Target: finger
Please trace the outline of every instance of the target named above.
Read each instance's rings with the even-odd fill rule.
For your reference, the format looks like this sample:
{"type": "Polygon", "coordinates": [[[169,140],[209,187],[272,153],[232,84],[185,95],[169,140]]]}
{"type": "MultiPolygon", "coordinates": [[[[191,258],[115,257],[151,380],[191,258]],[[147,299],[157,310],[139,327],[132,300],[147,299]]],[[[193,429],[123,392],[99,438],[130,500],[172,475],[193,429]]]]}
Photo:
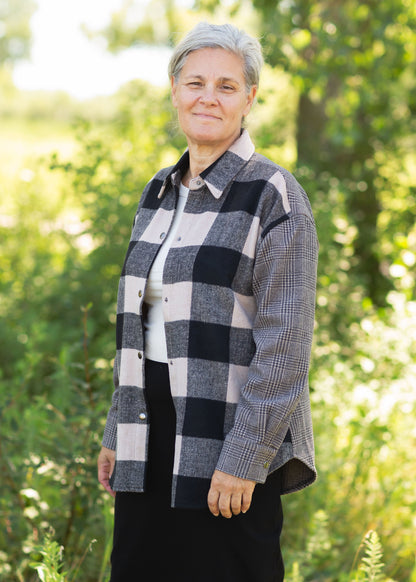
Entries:
{"type": "Polygon", "coordinates": [[[242,513],[246,513],[250,507],[251,506],[252,498],[252,491],[244,491],[242,498],[242,500],[241,509],[242,513]]]}
{"type": "Polygon", "coordinates": [[[111,473],[107,470],[103,468],[100,468],[98,472],[98,479],[101,485],[114,497],[115,497],[115,493],[112,489],[109,482],[110,477],[111,473]]]}
{"type": "Polygon", "coordinates": [[[106,487],[105,487],[108,493],[114,498],[116,497],[116,492],[112,490],[111,486],[109,485],[106,487]]]}
{"type": "Polygon", "coordinates": [[[241,494],[233,494],[231,498],[231,506],[232,514],[235,515],[239,515],[242,510],[242,498],[241,494]]]}
{"type": "Polygon", "coordinates": [[[115,497],[116,494],[115,493],[112,489],[110,485],[108,480],[100,480],[100,482],[108,493],[113,497],[115,497]]]}
{"type": "Polygon", "coordinates": [[[98,471],[98,479],[101,483],[106,482],[108,482],[111,474],[107,467],[100,467],[98,471]]]}
{"type": "Polygon", "coordinates": [[[220,512],[219,509],[218,503],[219,499],[219,493],[211,488],[208,494],[208,505],[209,509],[214,516],[218,516],[220,512]]]}
{"type": "Polygon", "coordinates": [[[231,504],[231,499],[230,495],[225,494],[221,494],[218,502],[219,510],[222,516],[226,518],[230,518],[232,517],[231,504]]]}
{"type": "Polygon", "coordinates": [[[99,478],[99,481],[102,486],[107,490],[108,490],[109,484],[109,479],[105,477],[101,477],[103,478],[99,478]]]}

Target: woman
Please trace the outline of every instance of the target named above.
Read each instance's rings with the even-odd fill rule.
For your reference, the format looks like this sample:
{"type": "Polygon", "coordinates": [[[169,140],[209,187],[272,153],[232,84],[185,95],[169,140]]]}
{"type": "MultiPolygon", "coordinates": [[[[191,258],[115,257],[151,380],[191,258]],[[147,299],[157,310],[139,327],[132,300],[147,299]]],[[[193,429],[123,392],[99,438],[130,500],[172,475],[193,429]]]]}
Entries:
{"type": "Polygon", "coordinates": [[[158,171],[142,194],[120,282],[118,299],[117,350],[114,371],[115,390],[98,463],[99,482],[116,498],[111,582],[137,580],[195,582],[275,582],[283,580],[283,565],[279,546],[282,518],[280,495],[303,488],[316,478],[308,387],[308,373],[314,314],[317,243],[314,223],[307,196],[291,174],[255,152],[249,135],[241,126],[255,99],[262,60],[259,42],[230,25],[217,26],[201,23],[177,46],[169,66],[173,103],[189,147],[175,166],[158,171]]]}

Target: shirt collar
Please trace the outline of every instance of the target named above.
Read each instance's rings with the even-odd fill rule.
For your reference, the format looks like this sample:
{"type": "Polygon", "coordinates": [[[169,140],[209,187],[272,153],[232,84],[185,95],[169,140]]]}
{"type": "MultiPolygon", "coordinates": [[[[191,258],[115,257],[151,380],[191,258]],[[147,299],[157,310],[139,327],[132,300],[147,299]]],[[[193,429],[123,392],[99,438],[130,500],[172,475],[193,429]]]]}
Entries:
{"type": "MultiPolygon", "coordinates": [[[[247,130],[243,130],[240,136],[230,147],[225,153],[199,175],[190,181],[190,190],[198,190],[205,184],[213,196],[218,199],[232,180],[253,155],[255,149],[247,130]]],[[[187,149],[180,159],[165,179],[159,193],[158,198],[162,197],[169,182],[174,185],[179,186],[180,181],[189,166],[189,152],[187,149]]]]}

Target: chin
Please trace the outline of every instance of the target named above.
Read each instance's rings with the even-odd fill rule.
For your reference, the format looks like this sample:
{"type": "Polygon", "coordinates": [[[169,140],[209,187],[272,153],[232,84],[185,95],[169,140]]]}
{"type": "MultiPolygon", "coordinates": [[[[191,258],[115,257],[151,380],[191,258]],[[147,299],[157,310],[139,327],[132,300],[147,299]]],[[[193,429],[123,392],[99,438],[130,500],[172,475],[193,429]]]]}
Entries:
{"type": "Polygon", "coordinates": [[[208,132],[199,132],[190,136],[191,140],[195,143],[201,144],[201,145],[205,144],[216,143],[223,141],[226,137],[216,134],[215,134],[208,132]]]}

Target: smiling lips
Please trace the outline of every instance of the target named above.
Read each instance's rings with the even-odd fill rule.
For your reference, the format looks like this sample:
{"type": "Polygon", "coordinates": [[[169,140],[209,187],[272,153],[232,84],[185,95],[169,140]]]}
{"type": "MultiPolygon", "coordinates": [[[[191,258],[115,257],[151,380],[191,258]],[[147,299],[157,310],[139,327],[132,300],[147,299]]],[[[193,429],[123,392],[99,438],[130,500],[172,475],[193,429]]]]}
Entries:
{"type": "Polygon", "coordinates": [[[211,114],[205,113],[194,113],[194,116],[204,119],[208,119],[220,120],[220,117],[211,114]]]}

